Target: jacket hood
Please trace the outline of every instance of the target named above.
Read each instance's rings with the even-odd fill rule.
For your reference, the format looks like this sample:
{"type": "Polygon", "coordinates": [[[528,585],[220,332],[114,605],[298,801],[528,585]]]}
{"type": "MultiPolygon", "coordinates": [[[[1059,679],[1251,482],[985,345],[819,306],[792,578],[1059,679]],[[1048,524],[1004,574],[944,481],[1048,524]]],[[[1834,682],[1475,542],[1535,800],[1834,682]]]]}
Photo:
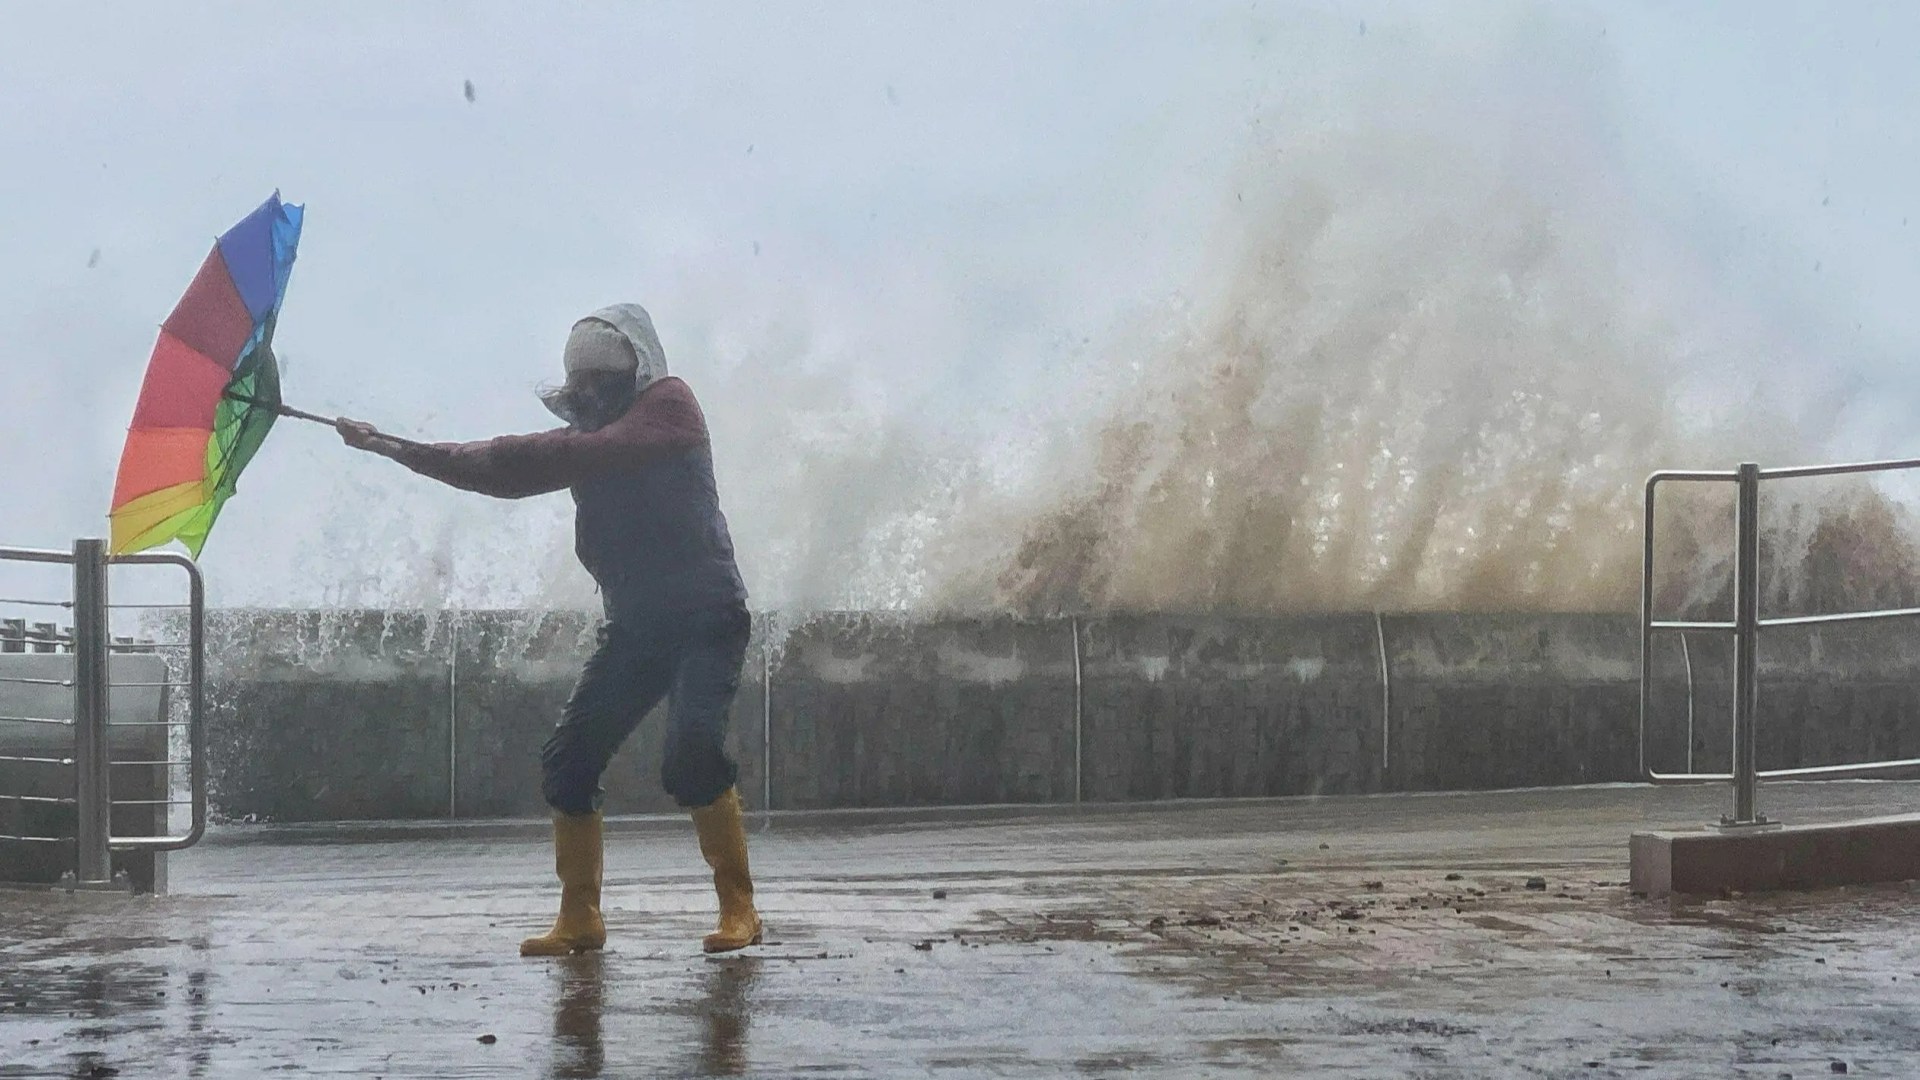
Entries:
{"type": "MultiPolygon", "coordinates": [[[[594,321],[612,327],[630,344],[637,361],[635,372],[635,396],[669,375],[662,347],[647,311],[639,304],[623,303],[600,308],[578,322],[594,321]]],[[[581,426],[581,415],[562,388],[549,388],[540,394],[541,400],[551,412],[570,425],[581,426]]]]}
{"type": "Polygon", "coordinates": [[[638,363],[635,374],[637,391],[643,391],[653,383],[669,375],[663,349],[648,313],[640,304],[624,303],[607,306],[593,312],[580,321],[594,320],[612,326],[631,344],[638,363]]]}

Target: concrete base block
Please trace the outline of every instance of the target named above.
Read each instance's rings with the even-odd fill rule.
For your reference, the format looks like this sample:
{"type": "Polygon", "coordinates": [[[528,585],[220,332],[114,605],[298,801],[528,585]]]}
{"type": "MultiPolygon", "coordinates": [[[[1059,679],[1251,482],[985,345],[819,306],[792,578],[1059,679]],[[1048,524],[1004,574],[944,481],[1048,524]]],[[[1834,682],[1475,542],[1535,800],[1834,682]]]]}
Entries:
{"type": "Polygon", "coordinates": [[[1920,878],[1920,814],[1833,823],[1750,830],[1714,828],[1638,833],[1630,837],[1630,890],[1637,895],[1655,898],[1676,894],[1716,895],[1726,891],[1770,891],[1898,881],[1920,878]]]}

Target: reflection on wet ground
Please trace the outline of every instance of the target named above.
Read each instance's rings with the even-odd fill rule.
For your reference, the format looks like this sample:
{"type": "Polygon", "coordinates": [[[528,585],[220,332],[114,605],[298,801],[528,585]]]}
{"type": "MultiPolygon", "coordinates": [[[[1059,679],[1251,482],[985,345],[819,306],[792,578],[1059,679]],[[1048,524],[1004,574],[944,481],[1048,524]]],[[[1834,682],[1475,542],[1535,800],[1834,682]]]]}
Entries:
{"type": "Polygon", "coordinates": [[[602,1029],[604,956],[596,953],[557,960],[554,965],[552,1052],[553,1058],[552,1076],[565,1080],[600,1077],[604,1069],[605,1057],[602,1029]]]}
{"type": "MultiPolygon", "coordinates": [[[[630,822],[610,834],[606,898],[611,944],[605,954],[528,962],[513,946],[550,916],[549,855],[538,839],[482,839],[471,829],[394,842],[284,843],[231,833],[176,860],[169,898],[0,892],[0,1076],[258,1077],[282,1071],[401,1077],[1085,1075],[1644,1076],[1920,1075],[1920,944],[1910,932],[1920,897],[1909,885],[1666,903],[1625,894],[1625,837],[1632,828],[1708,819],[1719,792],[1615,789],[1094,809],[955,821],[877,815],[825,825],[788,817],[753,838],[769,943],[732,957],[699,954],[713,899],[684,822],[630,822]]],[[[1920,810],[1920,784],[1769,786],[1769,810],[1795,820],[1920,810]]]]}

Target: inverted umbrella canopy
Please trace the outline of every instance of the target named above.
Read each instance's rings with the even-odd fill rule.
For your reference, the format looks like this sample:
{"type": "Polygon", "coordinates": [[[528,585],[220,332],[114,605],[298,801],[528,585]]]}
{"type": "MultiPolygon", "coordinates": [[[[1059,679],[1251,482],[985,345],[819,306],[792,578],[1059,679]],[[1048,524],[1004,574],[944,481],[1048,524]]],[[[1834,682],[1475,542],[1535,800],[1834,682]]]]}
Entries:
{"type": "Polygon", "coordinates": [[[112,552],[135,552],[178,540],[197,558],[223,505],[236,491],[239,474],[259,448],[281,407],[279,375],[270,344],[300,237],[303,207],[283,203],[277,193],[221,236],[162,328],[147,370],[120,464],[110,514],[112,552]]]}

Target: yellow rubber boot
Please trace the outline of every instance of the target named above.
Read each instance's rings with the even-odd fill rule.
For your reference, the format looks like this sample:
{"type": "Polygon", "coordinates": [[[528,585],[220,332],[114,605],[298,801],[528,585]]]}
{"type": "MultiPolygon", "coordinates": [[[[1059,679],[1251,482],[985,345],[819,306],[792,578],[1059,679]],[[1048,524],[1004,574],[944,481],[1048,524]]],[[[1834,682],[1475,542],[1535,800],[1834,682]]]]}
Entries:
{"type": "Polygon", "coordinates": [[[693,810],[692,815],[703,856],[713,870],[720,911],[717,930],[703,939],[703,951],[711,953],[732,951],[761,943],[762,923],[754,907],[742,808],[737,790],[730,788],[711,805],[693,810]]]}
{"type": "Polygon", "coordinates": [[[523,940],[520,949],[521,956],[561,956],[603,948],[605,941],[605,930],[600,908],[603,858],[602,815],[596,812],[582,815],[554,814],[555,871],[562,884],[560,911],[552,929],[547,934],[523,940]]]}

